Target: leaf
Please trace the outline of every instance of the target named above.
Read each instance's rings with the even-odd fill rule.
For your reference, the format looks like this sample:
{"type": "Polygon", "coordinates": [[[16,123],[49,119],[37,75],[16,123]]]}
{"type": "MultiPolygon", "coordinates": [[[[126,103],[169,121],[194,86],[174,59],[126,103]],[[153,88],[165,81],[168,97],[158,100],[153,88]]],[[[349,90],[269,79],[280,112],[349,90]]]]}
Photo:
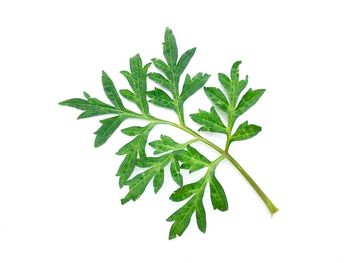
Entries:
{"type": "Polygon", "coordinates": [[[94,147],[98,147],[104,144],[116,130],[125,119],[123,116],[115,116],[117,117],[112,117],[107,119],[101,120],[102,126],[95,132],[96,136],[94,145],[96,146],[94,147]]]}
{"type": "Polygon", "coordinates": [[[249,139],[257,135],[262,129],[261,127],[253,124],[248,124],[248,121],[242,123],[237,129],[235,133],[231,136],[230,141],[237,141],[249,139]]]}
{"type": "Polygon", "coordinates": [[[119,167],[119,168],[116,175],[117,176],[119,177],[119,187],[122,188],[125,184],[133,172],[136,165],[137,154],[138,152],[136,147],[135,150],[132,152],[127,154],[125,158],[119,167]]]}
{"type": "Polygon", "coordinates": [[[195,209],[194,202],[195,204],[195,197],[192,197],[187,203],[171,215],[171,216],[166,220],[171,222],[174,221],[173,225],[171,227],[169,234],[169,238],[170,240],[176,238],[177,236],[181,236],[188,226],[190,222],[192,216],[195,209]]]}
{"type": "Polygon", "coordinates": [[[170,199],[178,202],[190,198],[185,204],[171,215],[166,221],[173,222],[169,234],[169,239],[173,239],[177,236],[181,236],[188,226],[190,222],[192,216],[195,211],[196,215],[197,224],[198,228],[204,233],[206,229],[206,215],[202,200],[208,180],[208,172],[210,173],[212,168],[208,168],[208,170],[204,177],[203,177],[198,181],[194,183],[186,185],[182,187],[177,190],[171,195],[170,199]]]}
{"type": "Polygon", "coordinates": [[[173,88],[169,80],[167,79],[162,75],[158,73],[156,73],[152,72],[154,73],[149,73],[148,76],[151,80],[165,88],[173,92],[173,88]]]}
{"type": "Polygon", "coordinates": [[[161,135],[161,140],[158,140],[150,142],[149,145],[153,147],[155,149],[154,154],[158,154],[170,151],[174,151],[179,149],[182,148],[182,145],[176,142],[170,137],[165,135],[161,135]]]}
{"type": "Polygon", "coordinates": [[[185,185],[181,187],[171,194],[170,199],[171,200],[177,202],[183,201],[189,198],[195,194],[196,194],[203,184],[206,178],[204,177],[199,180],[199,181],[185,185]]]}
{"type": "Polygon", "coordinates": [[[121,73],[127,80],[134,93],[130,92],[123,91],[122,96],[126,95],[128,99],[136,103],[139,108],[144,115],[148,115],[149,111],[148,104],[146,99],[147,87],[147,72],[149,65],[143,66],[142,64],[142,60],[139,54],[138,54],[131,58],[129,62],[130,66],[130,72],[126,71],[121,71],[121,73]]]}
{"type": "Polygon", "coordinates": [[[121,132],[129,136],[134,136],[142,134],[145,130],[145,127],[137,126],[130,126],[132,127],[125,128],[121,130],[121,132]]]}
{"type": "Polygon", "coordinates": [[[234,91],[233,88],[234,88],[229,77],[223,73],[218,73],[218,77],[220,82],[226,91],[231,102],[234,95],[234,91]]]}
{"type": "Polygon", "coordinates": [[[160,59],[154,59],[156,58],[152,59],[152,62],[157,69],[164,73],[167,77],[169,80],[172,76],[172,71],[168,65],[162,60],[160,59]]]}
{"type": "Polygon", "coordinates": [[[139,156],[144,156],[146,155],[145,150],[145,148],[147,141],[148,136],[150,132],[155,125],[156,124],[151,123],[144,127],[143,126],[142,132],[138,135],[131,141],[126,144],[122,147],[119,150],[116,154],[121,155],[132,153],[136,150],[138,151],[139,156]]]}
{"type": "Polygon", "coordinates": [[[174,68],[177,62],[178,53],[177,46],[176,42],[175,37],[171,29],[167,28],[166,27],[165,36],[164,34],[163,51],[164,57],[165,57],[167,62],[170,66],[170,67],[174,68]]]}
{"type": "Polygon", "coordinates": [[[256,103],[264,93],[265,91],[265,89],[259,89],[255,90],[249,89],[244,95],[238,105],[235,110],[235,115],[238,116],[242,115],[244,113],[250,108],[256,104],[256,103]]]}
{"type": "Polygon", "coordinates": [[[205,85],[210,76],[211,75],[201,73],[197,73],[192,79],[189,75],[187,75],[184,83],[182,92],[180,96],[181,101],[183,102],[185,101],[192,95],[205,85]]]}
{"type": "Polygon", "coordinates": [[[192,114],[190,115],[193,121],[194,121],[202,125],[202,127],[198,130],[201,131],[208,131],[222,133],[226,134],[226,128],[222,121],[221,120],[214,107],[211,107],[210,112],[210,113],[199,109],[199,113],[192,114]]]}
{"type": "Polygon", "coordinates": [[[161,169],[157,171],[155,175],[153,180],[154,192],[157,193],[160,189],[162,186],[164,182],[164,169],[161,169]]]}
{"type": "Polygon", "coordinates": [[[149,183],[153,177],[154,175],[154,170],[150,169],[149,169],[137,175],[126,183],[129,187],[129,191],[125,197],[121,199],[121,203],[124,205],[126,203],[131,200],[135,201],[142,195],[146,188],[149,183]]]}
{"type": "Polygon", "coordinates": [[[176,158],[172,158],[170,169],[171,175],[175,183],[176,183],[181,187],[183,184],[183,178],[180,171],[180,166],[178,160],[176,158]]]}
{"type": "Polygon", "coordinates": [[[190,170],[190,173],[201,169],[209,165],[210,161],[204,156],[197,151],[196,149],[189,145],[187,145],[187,151],[185,150],[181,150],[174,152],[174,154],[178,160],[182,162],[181,168],[190,170]]]}
{"type": "MultiPolygon", "coordinates": [[[[124,120],[131,119],[138,119],[147,123],[143,126],[135,126],[135,124],[121,130],[125,135],[132,136],[131,140],[127,142],[117,151],[117,155],[124,155],[124,159],[120,164],[116,174],[119,178],[119,187],[128,186],[128,191],[120,203],[125,204],[131,200],[135,201],[143,194],[147,187],[153,187],[154,192],[158,193],[164,184],[165,176],[164,172],[168,166],[172,179],[180,187],[170,195],[170,199],[175,202],[181,202],[181,205],[167,220],[172,222],[169,234],[169,240],[183,234],[195,213],[197,228],[202,232],[206,233],[207,223],[205,205],[203,199],[208,184],[211,202],[214,210],[227,211],[228,203],[225,191],[215,175],[215,169],[222,160],[227,159],[238,169],[258,194],[273,215],[278,210],[252,179],[229,153],[230,142],[248,139],[256,135],[261,131],[261,127],[244,122],[232,133],[237,118],[244,113],[256,103],[264,93],[264,89],[254,90],[250,89],[239,99],[248,84],[248,76],[244,79],[240,79],[239,68],[241,61],[234,62],[228,75],[221,73],[217,74],[222,87],[205,87],[204,91],[212,104],[209,112],[201,110],[197,113],[190,115],[193,121],[200,125],[199,131],[206,131],[222,133],[227,137],[224,149],[220,147],[197,133],[185,124],[184,104],[188,99],[205,85],[209,78],[210,74],[200,73],[196,74],[192,77],[188,74],[181,78],[196,51],[196,47],[189,49],[181,55],[178,51],[176,40],[172,30],[167,28],[164,35],[163,49],[164,59],[152,59],[152,63],[146,63],[144,66],[139,53],[128,60],[131,68],[120,72],[128,81],[130,88],[117,90],[112,80],[105,71],[102,71],[102,85],[109,102],[106,103],[84,92],[84,98],[75,98],[64,101],[59,104],[82,110],[79,119],[108,114],[112,115],[101,120],[101,125],[96,132],[95,145],[97,147],[105,143],[115,132],[124,120]],[[158,124],[165,124],[179,129],[194,137],[184,143],[179,143],[170,137],[162,134],[160,139],[148,143],[154,150],[154,156],[146,155],[146,146],[150,132],[158,124]],[[170,109],[176,112],[179,122],[173,122],[167,119],[160,119],[149,112],[149,101],[155,105],[170,109]],[[204,143],[217,151],[220,155],[212,162],[196,149],[190,145],[195,142],[204,143]],[[195,182],[184,184],[184,179],[181,173],[181,169],[187,169],[191,173],[206,167],[205,175],[195,182]],[[139,108],[138,112],[131,111],[123,104],[122,97],[134,103],[139,108]],[[147,91],[147,77],[157,84],[152,91],[147,91]],[[158,72],[147,73],[153,63],[158,72]],[[224,123],[216,110],[227,115],[224,123]]],[[[174,139],[179,140],[183,137],[179,133],[174,139]]],[[[191,174],[187,179],[192,179],[191,174]]]]}
{"type": "Polygon", "coordinates": [[[117,114],[121,112],[116,109],[116,108],[100,101],[96,99],[91,98],[87,100],[82,99],[78,98],[72,98],[74,99],[69,99],[61,102],[59,103],[60,105],[72,107],[81,110],[83,110],[83,113],[79,115],[78,119],[81,119],[100,115],[113,114],[117,114]]]}
{"type": "MultiPolygon", "coordinates": [[[[167,154],[164,155],[155,157],[142,157],[137,160],[136,165],[139,167],[144,168],[148,168],[153,166],[158,167],[160,163],[164,162],[164,160],[168,159],[172,156],[168,154],[167,154]]],[[[168,161],[169,163],[169,160],[168,161]]]]}
{"type": "Polygon", "coordinates": [[[246,87],[248,83],[248,76],[245,76],[247,77],[244,80],[240,80],[237,84],[236,92],[235,97],[235,101],[237,101],[237,99],[241,93],[246,87]]]}
{"type": "Polygon", "coordinates": [[[177,76],[180,76],[184,71],[188,65],[189,63],[196,51],[196,48],[192,48],[192,49],[187,50],[180,58],[176,67],[175,72],[177,76]]]}
{"type": "Polygon", "coordinates": [[[214,210],[217,209],[221,211],[225,211],[228,210],[228,204],[227,200],[226,195],[222,186],[217,179],[213,173],[210,177],[209,183],[210,189],[210,194],[211,200],[214,210]]]}
{"type": "Polygon", "coordinates": [[[125,89],[121,89],[123,90],[120,90],[120,94],[125,98],[130,101],[135,103],[138,104],[138,100],[135,94],[129,90],[125,89]]]}
{"type": "Polygon", "coordinates": [[[135,201],[141,196],[152,179],[153,177],[153,183],[155,194],[159,191],[163,184],[164,178],[164,168],[170,161],[173,155],[170,154],[155,158],[149,157],[142,157],[141,160],[137,160],[137,166],[141,163],[143,167],[146,166],[150,168],[142,172],[134,177],[125,183],[129,186],[129,191],[125,197],[121,201],[122,204],[124,204],[131,200],[135,201]],[[143,164],[147,163],[147,165],[143,164]]]}
{"type": "Polygon", "coordinates": [[[240,63],[241,65],[241,61],[237,61],[234,63],[233,64],[231,68],[230,74],[231,76],[231,80],[234,82],[238,82],[239,78],[239,68],[238,70],[240,63]]]}
{"type": "Polygon", "coordinates": [[[229,109],[229,102],[228,102],[226,97],[220,89],[213,87],[205,87],[204,89],[205,93],[208,97],[214,104],[216,106],[220,109],[226,113],[228,113],[229,109]]]}
{"type": "Polygon", "coordinates": [[[162,90],[155,88],[154,90],[150,91],[147,93],[149,98],[152,100],[148,101],[154,104],[165,108],[172,109],[173,109],[174,111],[175,107],[173,99],[170,98],[169,95],[162,90]]]}
{"type": "Polygon", "coordinates": [[[206,232],[206,214],[205,209],[203,205],[203,201],[201,200],[199,200],[196,205],[196,217],[197,225],[200,231],[204,233],[206,232]]]}
{"type": "Polygon", "coordinates": [[[112,104],[118,109],[125,109],[121,100],[118,94],[113,82],[110,77],[109,77],[105,71],[102,71],[102,81],[104,90],[106,95],[112,104]]]}

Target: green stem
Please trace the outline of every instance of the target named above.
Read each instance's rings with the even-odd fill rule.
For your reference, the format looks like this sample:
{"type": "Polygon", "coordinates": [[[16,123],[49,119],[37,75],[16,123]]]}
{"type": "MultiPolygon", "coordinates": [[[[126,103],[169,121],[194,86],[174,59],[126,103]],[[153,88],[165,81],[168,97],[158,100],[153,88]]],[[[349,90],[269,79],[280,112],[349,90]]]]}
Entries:
{"type": "Polygon", "coordinates": [[[231,155],[227,154],[226,158],[230,161],[243,176],[253,188],[265,204],[269,210],[269,211],[271,214],[272,215],[280,210],[272,203],[272,202],[263,191],[252,178],[244,169],[231,155]]]}
{"type": "Polygon", "coordinates": [[[229,114],[228,123],[227,132],[226,136],[227,135],[225,148],[225,152],[228,153],[229,148],[230,144],[230,139],[232,131],[233,125],[233,114],[231,111],[229,114]]]}
{"type": "Polygon", "coordinates": [[[277,212],[278,212],[278,209],[267,196],[263,191],[252,178],[234,158],[227,152],[219,147],[215,144],[206,139],[193,130],[186,126],[180,125],[179,124],[164,120],[159,119],[157,118],[153,117],[149,120],[156,122],[160,124],[166,124],[175,127],[184,131],[193,136],[200,141],[206,144],[214,149],[227,159],[230,163],[231,162],[247,181],[252,187],[256,192],[265,204],[271,214],[272,215],[277,212]]]}

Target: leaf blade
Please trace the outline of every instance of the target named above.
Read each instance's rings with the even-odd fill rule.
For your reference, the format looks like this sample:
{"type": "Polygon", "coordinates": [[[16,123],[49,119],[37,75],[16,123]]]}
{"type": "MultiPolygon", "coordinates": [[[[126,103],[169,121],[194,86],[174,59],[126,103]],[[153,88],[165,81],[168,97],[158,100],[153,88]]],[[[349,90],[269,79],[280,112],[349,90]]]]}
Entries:
{"type": "Polygon", "coordinates": [[[252,124],[248,124],[248,121],[247,121],[243,123],[237,128],[237,129],[235,133],[231,136],[230,141],[237,141],[246,140],[251,138],[255,136],[259,133],[261,132],[262,128],[259,126],[252,124]]]}
{"type": "Polygon", "coordinates": [[[102,78],[101,76],[104,91],[106,95],[112,104],[118,109],[125,109],[120,97],[119,96],[117,91],[112,80],[107,74],[105,71],[102,71],[102,78]]]}
{"type": "Polygon", "coordinates": [[[241,100],[235,110],[235,114],[237,117],[243,114],[244,113],[253,106],[254,106],[264,93],[265,91],[265,89],[259,89],[255,90],[249,89],[243,96],[241,100]]]}
{"type": "Polygon", "coordinates": [[[96,135],[94,145],[96,147],[98,147],[104,144],[111,136],[125,119],[123,116],[115,116],[117,117],[112,117],[107,119],[101,120],[102,125],[95,133],[96,135]]]}
{"type": "Polygon", "coordinates": [[[167,63],[171,66],[170,67],[174,68],[177,62],[178,53],[176,41],[175,37],[171,29],[170,28],[166,28],[163,45],[163,54],[166,59],[167,63]]]}
{"type": "Polygon", "coordinates": [[[202,111],[204,110],[199,110],[199,112],[194,114],[190,114],[191,119],[195,122],[203,126],[198,130],[203,131],[207,131],[221,133],[226,134],[226,128],[219,116],[214,107],[211,107],[210,112],[202,111]]]}
{"type": "Polygon", "coordinates": [[[224,190],[222,186],[215,176],[214,174],[210,176],[209,187],[210,185],[210,194],[212,205],[215,211],[215,209],[217,209],[221,211],[225,211],[228,210],[228,203],[226,195],[224,190]]]}

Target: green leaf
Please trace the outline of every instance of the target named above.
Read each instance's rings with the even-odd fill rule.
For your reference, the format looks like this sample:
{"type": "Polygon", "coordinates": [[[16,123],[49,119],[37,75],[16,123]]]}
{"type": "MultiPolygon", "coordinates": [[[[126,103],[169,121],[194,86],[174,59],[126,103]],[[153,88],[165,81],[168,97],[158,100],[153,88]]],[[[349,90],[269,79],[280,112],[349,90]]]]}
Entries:
{"type": "Polygon", "coordinates": [[[172,158],[170,169],[171,175],[175,183],[176,183],[181,187],[183,184],[183,178],[180,171],[180,166],[178,160],[176,158],[172,158]]]}
{"type": "Polygon", "coordinates": [[[241,61],[237,61],[232,65],[230,75],[231,73],[231,80],[234,82],[238,82],[239,78],[239,68],[238,70],[240,63],[241,65],[241,61]]]}
{"type": "Polygon", "coordinates": [[[165,36],[164,34],[163,51],[164,57],[165,57],[167,62],[170,66],[170,67],[174,68],[177,62],[178,54],[177,46],[176,42],[175,37],[171,29],[167,28],[166,27],[165,36]]]}
{"type": "Polygon", "coordinates": [[[157,69],[164,73],[167,77],[169,80],[172,76],[172,71],[168,65],[162,60],[160,59],[154,59],[156,58],[152,59],[152,62],[157,69]]]}
{"type": "Polygon", "coordinates": [[[130,126],[132,127],[125,128],[121,130],[121,132],[129,136],[134,136],[142,134],[145,130],[145,127],[137,126],[130,126]]]}
{"type": "Polygon", "coordinates": [[[198,191],[202,186],[204,182],[207,179],[204,177],[202,177],[199,181],[185,185],[181,187],[171,194],[170,199],[171,200],[176,202],[180,202],[185,200],[189,198],[198,192],[198,191]]]}
{"type": "Polygon", "coordinates": [[[189,63],[196,51],[196,48],[192,48],[192,49],[187,50],[180,58],[176,67],[175,72],[177,76],[180,76],[184,71],[188,65],[189,63]]]}
{"type": "Polygon", "coordinates": [[[235,115],[238,116],[242,115],[244,113],[250,108],[256,104],[256,103],[264,93],[265,91],[265,89],[259,89],[255,90],[249,89],[244,95],[238,105],[235,110],[235,115]]]}
{"type": "Polygon", "coordinates": [[[225,211],[228,210],[228,204],[227,200],[226,195],[222,186],[213,173],[210,177],[209,183],[210,187],[210,194],[211,200],[214,210],[217,209],[221,211],[225,211]]]}
{"type": "Polygon", "coordinates": [[[126,203],[131,200],[135,201],[142,195],[146,188],[149,183],[153,177],[154,175],[154,171],[153,169],[149,169],[135,176],[135,177],[125,183],[129,186],[129,191],[125,197],[121,199],[121,203],[124,205],[126,203]]]}
{"type": "Polygon", "coordinates": [[[173,88],[169,80],[164,77],[164,76],[159,73],[157,73],[151,72],[153,73],[149,73],[148,76],[151,80],[163,87],[173,92],[173,88]]]}
{"type": "Polygon", "coordinates": [[[237,129],[235,133],[231,136],[230,141],[236,141],[245,140],[253,137],[257,135],[262,129],[261,127],[253,124],[248,124],[248,121],[247,121],[243,123],[237,128],[237,129]]]}
{"type": "Polygon", "coordinates": [[[141,111],[144,115],[148,115],[149,111],[148,104],[146,99],[147,87],[147,72],[149,65],[143,66],[142,64],[142,60],[139,54],[138,54],[131,58],[130,59],[130,72],[126,71],[121,71],[121,73],[127,80],[134,93],[128,92],[123,91],[121,94],[137,104],[141,111]]]}
{"type": "Polygon", "coordinates": [[[138,100],[135,94],[129,90],[125,89],[121,89],[123,90],[120,90],[120,94],[125,98],[130,101],[136,103],[134,104],[138,104],[138,100]]]}
{"type": "Polygon", "coordinates": [[[79,115],[78,119],[81,119],[100,115],[113,114],[119,114],[120,112],[114,107],[98,100],[93,98],[90,98],[86,100],[78,98],[72,98],[74,99],[70,99],[60,102],[59,104],[63,106],[67,106],[75,108],[83,111],[83,113],[79,115]]]}
{"type": "Polygon", "coordinates": [[[208,97],[214,104],[216,106],[220,109],[226,113],[228,113],[229,109],[229,102],[228,102],[226,97],[220,89],[213,87],[205,87],[204,89],[205,93],[208,97]]]}
{"type": "Polygon", "coordinates": [[[121,100],[118,94],[113,82],[110,77],[109,77],[105,71],[102,71],[102,81],[104,90],[106,95],[112,104],[118,109],[124,110],[125,109],[121,100]]]}
{"type": "Polygon", "coordinates": [[[237,84],[235,97],[235,101],[237,101],[237,99],[243,90],[247,87],[248,81],[248,76],[245,76],[247,77],[243,80],[240,80],[237,84]]]}
{"type": "MultiPolygon", "coordinates": [[[[259,100],[265,90],[255,90],[249,89],[242,97],[242,93],[248,85],[248,76],[240,81],[239,68],[241,61],[234,62],[228,75],[219,72],[218,77],[221,84],[221,89],[213,87],[205,87],[204,91],[213,105],[209,112],[201,110],[197,113],[191,115],[192,120],[201,125],[199,131],[216,132],[226,134],[227,140],[224,148],[220,147],[207,139],[202,137],[185,124],[184,107],[185,101],[203,87],[211,75],[199,73],[192,77],[188,74],[181,78],[195,53],[197,48],[189,49],[180,56],[174,34],[168,27],[164,34],[163,51],[165,59],[152,59],[152,62],[144,65],[139,54],[129,59],[130,70],[121,72],[130,85],[129,89],[117,90],[112,80],[106,72],[102,71],[102,81],[104,92],[110,102],[106,103],[84,92],[84,98],[75,98],[64,101],[59,104],[78,109],[82,111],[78,119],[102,115],[112,115],[101,120],[102,126],[96,131],[95,146],[97,147],[105,143],[114,133],[123,121],[127,119],[138,119],[147,123],[144,127],[138,126],[133,126],[122,129],[123,134],[134,137],[119,149],[116,154],[125,155],[116,174],[119,178],[119,187],[128,186],[128,192],[121,201],[123,205],[131,200],[135,201],[143,194],[147,187],[153,187],[155,193],[159,192],[164,183],[165,177],[164,171],[169,166],[172,179],[180,187],[170,195],[170,200],[184,203],[167,220],[173,222],[169,234],[169,240],[183,234],[195,213],[198,229],[205,234],[207,225],[206,214],[203,199],[208,184],[211,202],[214,210],[227,211],[228,203],[225,191],[215,175],[216,166],[226,158],[242,173],[244,177],[253,187],[273,215],[278,210],[251,178],[233,158],[229,153],[229,148],[232,141],[246,140],[256,135],[261,131],[261,127],[244,122],[232,133],[236,120],[259,100]],[[160,139],[149,143],[154,149],[155,156],[146,156],[146,149],[149,133],[156,124],[166,124],[182,130],[194,137],[185,143],[179,143],[170,137],[162,134],[160,139]],[[149,112],[149,102],[176,112],[179,122],[173,122],[167,119],[160,119],[149,112]],[[204,143],[217,151],[220,155],[212,162],[190,145],[198,141],[204,143]],[[180,169],[187,169],[191,173],[207,167],[205,175],[195,182],[184,184],[180,169]],[[134,103],[139,108],[139,112],[135,112],[125,107],[120,96],[134,103]],[[156,83],[156,88],[151,91],[147,91],[147,77],[156,83]],[[147,74],[152,63],[158,71],[147,74]],[[217,110],[227,115],[224,123],[220,117],[217,110]]],[[[179,135],[175,137],[178,141],[183,136],[179,135]]]]}
{"type": "Polygon", "coordinates": [[[182,148],[182,145],[173,140],[171,137],[165,135],[161,135],[161,140],[158,140],[150,142],[149,145],[155,149],[154,154],[158,154],[170,151],[174,151],[179,149],[182,148]]]}
{"type": "Polygon", "coordinates": [[[124,204],[131,200],[135,201],[141,196],[152,179],[153,177],[153,185],[155,193],[159,191],[163,184],[164,178],[164,167],[171,161],[172,155],[168,154],[161,157],[154,158],[150,157],[142,157],[141,160],[137,160],[137,164],[139,167],[140,163],[142,167],[149,167],[148,169],[142,172],[134,177],[125,183],[129,186],[129,191],[125,197],[120,201],[124,204]]]}
{"type": "Polygon", "coordinates": [[[187,150],[181,150],[174,152],[174,154],[178,160],[182,162],[181,168],[190,170],[190,173],[201,169],[208,166],[210,162],[207,158],[197,151],[196,149],[189,145],[187,145],[187,150]]]}
{"type": "Polygon", "coordinates": [[[157,171],[155,175],[153,180],[154,192],[157,193],[160,189],[162,186],[164,182],[164,169],[161,169],[157,171]]]}
{"type": "Polygon", "coordinates": [[[115,116],[117,117],[112,117],[107,119],[101,120],[102,126],[95,132],[96,136],[94,145],[96,146],[94,147],[98,147],[104,144],[116,130],[125,119],[123,116],[115,116]]]}
{"type": "Polygon", "coordinates": [[[234,95],[234,88],[229,77],[223,73],[218,73],[218,77],[220,82],[226,91],[230,100],[231,102],[233,97],[234,95]]]}
{"type": "Polygon", "coordinates": [[[147,142],[148,136],[150,132],[155,125],[154,123],[150,123],[142,129],[141,133],[138,135],[131,141],[126,144],[121,148],[119,150],[116,154],[121,155],[129,154],[134,152],[135,150],[136,149],[140,157],[141,156],[146,156],[145,149],[146,144],[147,142]]]}
{"type": "Polygon", "coordinates": [[[175,236],[181,236],[188,226],[190,222],[192,215],[196,212],[197,225],[200,231],[205,232],[206,228],[206,215],[202,200],[208,180],[208,172],[210,172],[212,168],[208,168],[206,175],[196,182],[182,187],[177,190],[171,195],[170,199],[178,202],[190,198],[183,206],[172,214],[166,221],[173,222],[169,234],[169,239],[177,238],[175,236]]]}
{"type": "Polygon", "coordinates": [[[194,204],[196,199],[194,195],[184,206],[183,206],[171,215],[171,216],[166,220],[170,222],[174,221],[173,225],[171,227],[169,234],[169,238],[170,240],[176,238],[177,236],[181,236],[188,226],[190,222],[192,216],[195,210],[195,206],[194,204]]]}
{"type": "Polygon", "coordinates": [[[197,225],[200,231],[204,233],[206,232],[206,214],[205,209],[203,205],[203,201],[202,200],[198,200],[200,201],[197,201],[196,210],[196,217],[197,225]]]}
{"type": "Polygon", "coordinates": [[[116,175],[117,176],[119,177],[119,187],[122,188],[125,184],[133,172],[136,165],[137,154],[138,154],[137,148],[135,148],[133,152],[128,153],[119,167],[119,168],[116,175]]]}
{"type": "Polygon", "coordinates": [[[180,96],[181,101],[183,102],[185,101],[196,92],[205,85],[210,76],[211,75],[201,73],[197,73],[192,79],[189,75],[186,75],[186,78],[184,83],[182,92],[180,96]]]}
{"type": "Polygon", "coordinates": [[[166,108],[170,109],[175,110],[175,107],[173,99],[170,98],[169,95],[162,90],[156,88],[153,90],[148,92],[147,94],[150,99],[149,103],[150,102],[156,105],[166,108]]]}
{"type": "Polygon", "coordinates": [[[199,109],[199,113],[192,114],[190,115],[193,121],[194,121],[202,125],[202,127],[198,130],[202,131],[206,131],[222,133],[226,134],[226,128],[222,121],[221,120],[214,107],[211,107],[210,112],[210,113],[199,109]]]}
{"type": "Polygon", "coordinates": [[[172,156],[169,154],[165,154],[165,155],[154,157],[142,157],[138,159],[137,160],[136,165],[141,168],[146,168],[153,167],[151,166],[159,167],[159,164],[163,162],[167,159],[169,163],[169,161],[168,159],[172,156]]]}

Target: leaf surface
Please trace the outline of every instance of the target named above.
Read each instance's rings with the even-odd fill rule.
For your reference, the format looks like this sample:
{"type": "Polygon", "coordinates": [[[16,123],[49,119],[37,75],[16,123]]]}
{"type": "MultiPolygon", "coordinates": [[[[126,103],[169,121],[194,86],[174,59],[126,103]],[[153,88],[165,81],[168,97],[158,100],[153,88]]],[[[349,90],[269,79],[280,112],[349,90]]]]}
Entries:
{"type": "Polygon", "coordinates": [[[226,134],[226,128],[219,116],[214,107],[211,107],[210,112],[208,112],[201,110],[200,109],[198,113],[192,114],[190,115],[193,121],[194,121],[202,125],[202,127],[198,130],[201,131],[206,131],[222,133],[226,134]]]}
{"type": "Polygon", "coordinates": [[[232,136],[230,140],[232,141],[236,141],[245,140],[249,139],[257,135],[262,129],[261,127],[253,124],[248,124],[248,121],[246,121],[239,126],[236,131],[232,136]]]}

